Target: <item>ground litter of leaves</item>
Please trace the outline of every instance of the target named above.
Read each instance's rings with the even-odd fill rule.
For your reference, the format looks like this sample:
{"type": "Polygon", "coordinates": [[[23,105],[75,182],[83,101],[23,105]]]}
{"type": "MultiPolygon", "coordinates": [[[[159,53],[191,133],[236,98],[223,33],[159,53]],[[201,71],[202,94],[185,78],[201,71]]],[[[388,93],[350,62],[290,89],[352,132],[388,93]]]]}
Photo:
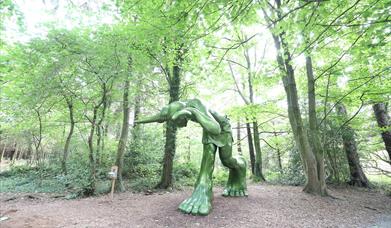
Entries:
{"type": "Polygon", "coordinates": [[[191,189],[182,191],[147,193],[134,193],[128,192],[115,194],[113,202],[108,196],[102,196],[70,200],[63,199],[49,194],[30,194],[0,193],[0,200],[0,224],[0,228],[13,227],[134,227],[256,227],[391,227],[391,198],[377,191],[346,187],[333,188],[328,191],[334,197],[318,197],[302,192],[302,187],[266,185],[252,185],[248,187],[249,196],[244,198],[226,198],[221,196],[222,188],[214,188],[213,210],[208,216],[202,217],[182,214],[177,209],[178,205],[191,194],[191,189]]]}

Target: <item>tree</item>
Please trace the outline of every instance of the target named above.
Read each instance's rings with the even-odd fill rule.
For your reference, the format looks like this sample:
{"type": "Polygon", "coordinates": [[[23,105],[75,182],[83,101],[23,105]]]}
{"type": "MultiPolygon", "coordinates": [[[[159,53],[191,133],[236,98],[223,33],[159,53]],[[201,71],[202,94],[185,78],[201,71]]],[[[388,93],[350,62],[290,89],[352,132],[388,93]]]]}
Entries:
{"type": "MultiPolygon", "coordinates": [[[[318,162],[314,153],[311,148],[306,129],[305,129],[300,109],[294,69],[292,65],[292,57],[286,38],[287,34],[285,32],[276,29],[276,24],[270,17],[264,9],[264,14],[266,19],[272,27],[272,34],[276,50],[277,50],[277,63],[282,76],[282,80],[287,98],[289,120],[296,144],[299,149],[307,179],[304,187],[304,191],[321,195],[327,195],[324,177],[318,168],[318,162]]],[[[282,21],[281,5],[281,1],[276,0],[276,7],[273,12],[276,16],[276,21],[282,21]]]]}
{"type": "MultiPolygon", "coordinates": [[[[123,179],[122,174],[123,166],[124,154],[127,143],[128,138],[129,126],[129,113],[130,109],[129,104],[129,88],[130,80],[128,76],[125,80],[125,82],[123,90],[123,99],[122,103],[123,109],[123,119],[122,123],[120,139],[119,139],[117,152],[116,163],[117,167],[118,165],[118,179],[117,186],[119,186],[120,191],[124,191],[125,189],[123,183],[123,179]]],[[[131,68],[131,59],[129,56],[129,68],[131,68]]]]}
{"type": "MultiPolygon", "coordinates": [[[[354,131],[349,125],[345,124],[342,129],[342,134],[343,144],[350,170],[350,184],[361,187],[369,187],[369,182],[360,164],[359,157],[357,152],[357,148],[354,131]]],[[[346,122],[347,116],[347,112],[345,106],[341,103],[337,108],[339,114],[346,122]]]]}
{"type": "Polygon", "coordinates": [[[65,98],[68,108],[69,112],[70,128],[64,147],[62,162],[62,172],[63,170],[64,174],[67,174],[67,165],[66,167],[67,160],[69,153],[69,149],[71,140],[74,130],[75,125],[73,99],[65,96],[65,98]]]}
{"type": "Polygon", "coordinates": [[[385,148],[388,153],[389,158],[388,162],[391,166],[391,127],[390,118],[388,114],[387,105],[384,103],[377,103],[373,105],[373,109],[376,119],[376,120],[381,131],[381,135],[384,143],[385,144],[385,148]]]}
{"type": "MultiPolygon", "coordinates": [[[[164,149],[163,169],[161,179],[157,187],[165,189],[172,186],[172,178],[173,162],[175,154],[176,146],[176,137],[177,127],[171,122],[173,121],[168,121],[166,125],[166,141],[164,149]]],[[[169,69],[167,69],[167,76],[169,87],[169,103],[171,103],[179,100],[180,94],[181,71],[182,59],[182,51],[180,47],[176,52],[174,63],[172,67],[172,77],[169,69]]]]}

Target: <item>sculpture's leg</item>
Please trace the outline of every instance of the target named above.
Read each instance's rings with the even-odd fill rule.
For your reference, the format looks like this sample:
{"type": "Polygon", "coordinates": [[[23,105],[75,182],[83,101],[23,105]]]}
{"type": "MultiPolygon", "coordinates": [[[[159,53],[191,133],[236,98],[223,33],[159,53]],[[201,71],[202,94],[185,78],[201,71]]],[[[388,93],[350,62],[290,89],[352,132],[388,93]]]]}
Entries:
{"type": "Polygon", "coordinates": [[[248,196],[247,190],[246,181],[246,170],[247,165],[245,159],[241,156],[236,157],[232,157],[232,143],[219,148],[219,155],[223,165],[229,168],[229,177],[225,188],[222,196],[248,196]]]}
{"type": "Polygon", "coordinates": [[[212,208],[211,203],[213,195],[212,188],[212,177],[214,166],[215,155],[217,147],[212,144],[204,144],[202,161],[201,163],[201,167],[197,181],[193,192],[191,196],[180,204],[179,208],[182,212],[186,213],[190,213],[194,215],[208,215],[212,208]]]}

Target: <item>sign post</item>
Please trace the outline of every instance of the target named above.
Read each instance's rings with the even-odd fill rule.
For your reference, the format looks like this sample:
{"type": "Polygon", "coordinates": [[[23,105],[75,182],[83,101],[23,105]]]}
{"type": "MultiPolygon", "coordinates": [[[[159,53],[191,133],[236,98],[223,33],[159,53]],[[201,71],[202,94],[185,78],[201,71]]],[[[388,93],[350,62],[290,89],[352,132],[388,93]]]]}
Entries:
{"type": "Polygon", "coordinates": [[[113,166],[112,165],[111,170],[108,174],[111,180],[112,180],[111,193],[111,199],[113,200],[114,189],[115,187],[115,182],[117,178],[118,166],[113,166]]]}

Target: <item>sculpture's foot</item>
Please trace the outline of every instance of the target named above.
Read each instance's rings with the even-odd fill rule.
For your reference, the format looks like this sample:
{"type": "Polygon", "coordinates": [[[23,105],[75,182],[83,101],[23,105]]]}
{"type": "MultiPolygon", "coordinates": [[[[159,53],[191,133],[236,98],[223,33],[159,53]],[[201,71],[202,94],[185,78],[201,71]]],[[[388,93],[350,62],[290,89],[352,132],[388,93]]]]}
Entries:
{"type": "Polygon", "coordinates": [[[199,184],[194,190],[191,197],[190,197],[181,203],[178,209],[184,213],[196,215],[208,215],[212,208],[211,204],[212,196],[212,188],[205,185],[199,184]]]}
{"type": "Polygon", "coordinates": [[[243,157],[239,157],[237,158],[238,168],[234,168],[229,170],[229,176],[226,187],[225,188],[222,195],[225,196],[248,196],[247,188],[246,183],[246,163],[243,157]]]}

